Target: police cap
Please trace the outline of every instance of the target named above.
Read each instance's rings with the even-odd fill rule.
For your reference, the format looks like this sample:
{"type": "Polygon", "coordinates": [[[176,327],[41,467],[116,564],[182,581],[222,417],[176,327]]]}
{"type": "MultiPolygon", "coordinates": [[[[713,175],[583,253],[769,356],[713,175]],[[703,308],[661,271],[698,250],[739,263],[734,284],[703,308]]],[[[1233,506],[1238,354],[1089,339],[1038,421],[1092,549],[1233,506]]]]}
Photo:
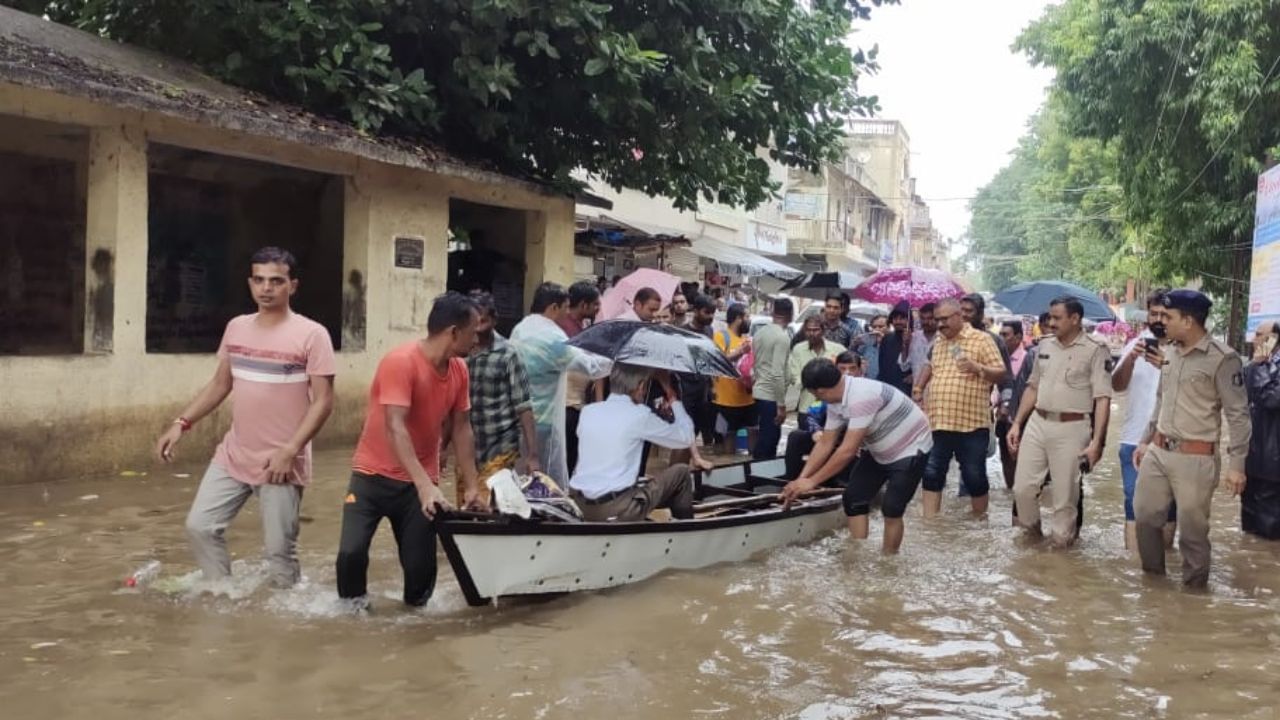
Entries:
{"type": "Polygon", "coordinates": [[[1161,304],[1166,308],[1191,313],[1207,314],[1212,306],[1212,301],[1205,295],[1197,291],[1185,289],[1169,291],[1162,296],[1161,304]]]}

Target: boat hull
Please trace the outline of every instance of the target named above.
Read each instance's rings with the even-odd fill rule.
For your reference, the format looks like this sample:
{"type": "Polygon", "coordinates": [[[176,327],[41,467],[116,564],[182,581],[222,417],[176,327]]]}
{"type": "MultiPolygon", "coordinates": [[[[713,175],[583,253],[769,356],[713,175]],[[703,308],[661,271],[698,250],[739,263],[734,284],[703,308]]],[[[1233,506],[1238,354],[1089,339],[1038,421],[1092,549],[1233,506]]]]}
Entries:
{"type": "Polygon", "coordinates": [[[841,526],[844,518],[840,498],[828,498],[796,505],[786,511],[778,508],[731,516],[666,522],[560,523],[493,522],[449,520],[441,524],[440,538],[466,599],[472,605],[485,605],[493,598],[510,595],[554,593],[607,588],[640,581],[670,569],[694,570],[721,563],[747,560],[758,553],[789,544],[808,542],[841,526]]]}

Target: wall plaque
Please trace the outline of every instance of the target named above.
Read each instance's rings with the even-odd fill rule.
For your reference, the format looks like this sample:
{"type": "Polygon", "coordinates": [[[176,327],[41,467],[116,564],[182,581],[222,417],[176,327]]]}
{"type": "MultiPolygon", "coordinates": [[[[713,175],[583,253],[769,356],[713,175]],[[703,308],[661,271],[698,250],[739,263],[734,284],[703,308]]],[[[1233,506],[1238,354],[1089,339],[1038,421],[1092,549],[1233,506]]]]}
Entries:
{"type": "Polygon", "coordinates": [[[425,241],[421,238],[399,236],[394,238],[394,262],[396,268],[419,269],[424,268],[425,241]]]}

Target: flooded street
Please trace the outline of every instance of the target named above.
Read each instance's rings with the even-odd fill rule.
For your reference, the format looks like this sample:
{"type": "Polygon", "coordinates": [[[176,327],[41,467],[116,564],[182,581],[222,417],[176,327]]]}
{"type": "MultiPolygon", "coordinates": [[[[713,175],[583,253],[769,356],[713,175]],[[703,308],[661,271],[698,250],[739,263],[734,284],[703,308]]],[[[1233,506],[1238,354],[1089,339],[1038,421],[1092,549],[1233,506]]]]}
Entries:
{"type": "Polygon", "coordinates": [[[853,548],[842,533],[740,564],[694,573],[672,573],[633,587],[547,599],[504,601],[497,607],[468,609],[445,563],[436,596],[425,611],[407,611],[398,604],[399,570],[385,523],[375,543],[371,572],[376,612],[360,618],[342,614],[333,587],[333,564],[349,450],[319,453],[316,484],[305,497],[302,547],[305,584],[287,592],[260,587],[258,519],[254,500],[230,531],[239,577],[220,596],[189,596],[191,562],[181,525],[202,467],[146,468],[148,476],[8,488],[0,514],[0,707],[12,718],[434,717],[439,718],[670,718],[1053,717],[1273,718],[1280,699],[1280,547],[1243,538],[1237,530],[1238,504],[1220,492],[1215,510],[1213,577],[1209,594],[1182,593],[1173,580],[1146,581],[1122,548],[1120,482],[1113,443],[1099,472],[1087,482],[1086,525],[1078,548],[1056,553],[1030,547],[1008,526],[1011,498],[997,479],[989,518],[969,519],[949,486],[943,519],[926,526],[913,504],[902,556],[885,560],[876,542],[853,548]],[[152,558],[164,563],[161,581],[141,592],[123,588],[123,579],[152,558]]]}

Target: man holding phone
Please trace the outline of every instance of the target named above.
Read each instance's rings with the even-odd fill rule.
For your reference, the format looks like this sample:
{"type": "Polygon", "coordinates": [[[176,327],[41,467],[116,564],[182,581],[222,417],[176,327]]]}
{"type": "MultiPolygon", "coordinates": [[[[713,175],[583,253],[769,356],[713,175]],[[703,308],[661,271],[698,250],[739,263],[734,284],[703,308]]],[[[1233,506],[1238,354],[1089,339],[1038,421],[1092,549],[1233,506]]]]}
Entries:
{"type": "Polygon", "coordinates": [[[986,470],[986,457],[991,429],[990,399],[993,385],[1003,382],[1006,374],[999,350],[989,334],[975,329],[963,320],[959,302],[949,298],[938,302],[935,313],[939,326],[939,335],[931,351],[930,358],[912,391],[913,400],[924,406],[933,431],[933,445],[922,479],[924,517],[929,518],[938,515],[951,459],[955,458],[959,467],[962,486],[969,492],[972,511],[977,515],[985,513],[988,507],[989,482],[986,470]]]}
{"type": "MultiPolygon", "coordinates": [[[[1129,392],[1120,436],[1119,457],[1124,495],[1125,527],[1125,549],[1136,549],[1136,543],[1133,499],[1138,473],[1133,456],[1145,432],[1155,406],[1163,357],[1161,348],[1168,345],[1161,300],[1167,290],[1162,289],[1151,292],[1147,297],[1148,331],[1128,343],[1122,351],[1122,358],[1112,375],[1113,390],[1117,393],[1129,392]]],[[[1176,527],[1176,504],[1170,508],[1165,529],[1166,546],[1171,545],[1176,527]]]]}
{"type": "Polygon", "coordinates": [[[1134,501],[1137,546],[1144,572],[1165,574],[1165,551],[1162,534],[1170,505],[1176,500],[1180,550],[1183,560],[1182,579],[1185,586],[1202,587],[1208,583],[1211,558],[1209,535],[1211,501],[1219,481],[1223,416],[1227,421],[1229,442],[1223,453],[1229,465],[1224,482],[1233,495],[1240,495],[1246,487],[1245,462],[1251,436],[1251,423],[1240,358],[1233,349],[1208,335],[1205,325],[1213,302],[1195,290],[1174,290],[1161,299],[1167,336],[1173,343],[1164,354],[1159,391],[1149,427],[1133,458],[1139,472],[1134,501]]]}
{"type": "Polygon", "coordinates": [[[1052,508],[1049,535],[1054,546],[1067,547],[1077,538],[1077,504],[1081,490],[1079,478],[1100,460],[1109,421],[1112,361],[1108,347],[1082,332],[1083,307],[1078,299],[1062,296],[1049,305],[1055,335],[1039,345],[1036,362],[1007,439],[1010,450],[1017,455],[1014,489],[1019,524],[1035,534],[1040,534],[1040,493],[1047,470],[1055,480],[1051,488],[1052,508]]]}

